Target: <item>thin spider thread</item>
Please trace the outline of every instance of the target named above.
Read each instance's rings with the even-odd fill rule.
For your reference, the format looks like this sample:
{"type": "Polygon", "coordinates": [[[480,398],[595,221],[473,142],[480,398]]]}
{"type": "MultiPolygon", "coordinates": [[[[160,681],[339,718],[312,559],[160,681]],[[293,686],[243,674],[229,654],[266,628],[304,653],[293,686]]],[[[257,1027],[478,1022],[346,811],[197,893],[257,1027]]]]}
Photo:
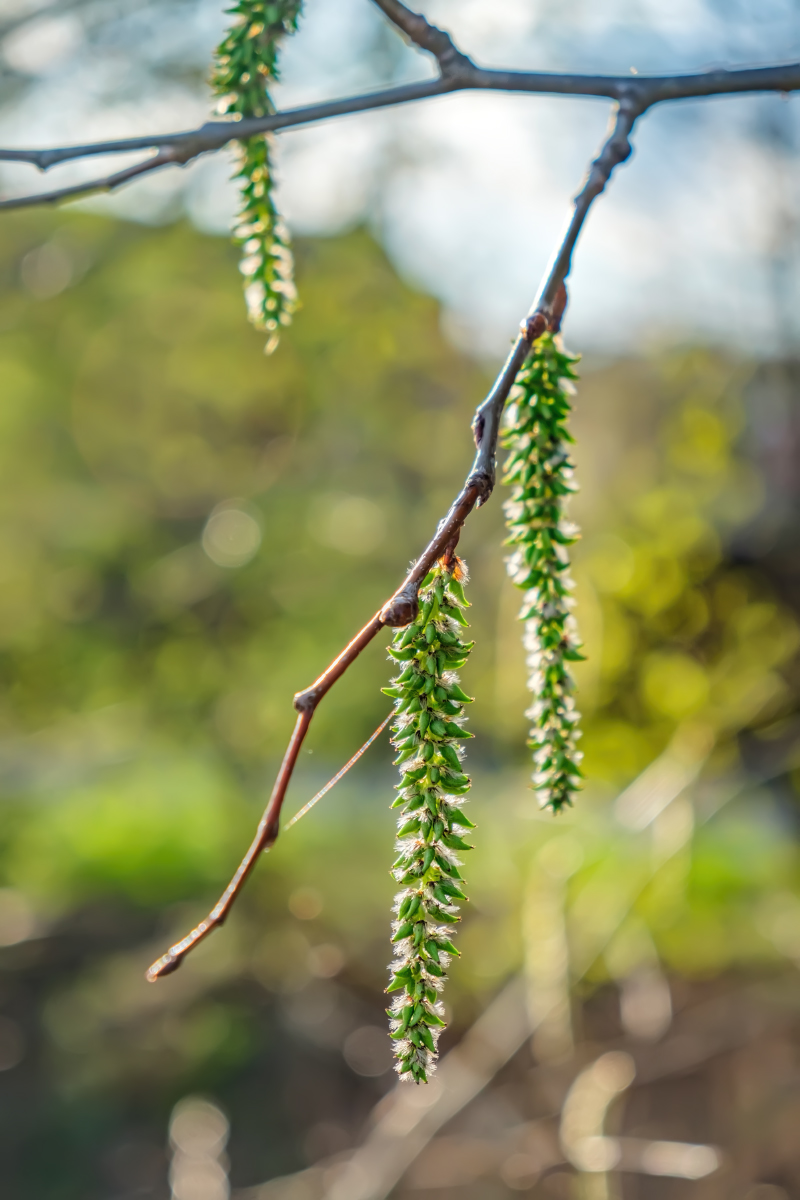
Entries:
{"type": "Polygon", "coordinates": [[[386,727],[394,714],[393,710],[362,746],[333,778],[293,816],[283,829],[285,833],[313,808],[335,785],[363,755],[370,746],[386,727]]]}

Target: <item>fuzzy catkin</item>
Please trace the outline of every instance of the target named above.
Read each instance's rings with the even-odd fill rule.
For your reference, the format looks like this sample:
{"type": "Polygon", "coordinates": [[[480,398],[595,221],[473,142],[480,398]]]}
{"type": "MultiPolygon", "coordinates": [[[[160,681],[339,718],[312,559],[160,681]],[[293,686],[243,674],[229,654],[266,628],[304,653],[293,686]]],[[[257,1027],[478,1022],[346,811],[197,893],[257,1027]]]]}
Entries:
{"type": "MultiPolygon", "coordinates": [[[[239,144],[239,165],[234,177],[240,180],[241,205],[233,237],[242,250],[240,269],[244,277],[245,299],[251,324],[269,334],[266,349],[269,354],[277,347],[281,326],[288,325],[297,306],[297,293],[293,277],[293,260],[289,233],[273,202],[273,177],[268,137],[259,134],[239,144]]],[[[267,87],[278,79],[277,57],[280,38],[296,30],[302,0],[240,0],[230,10],[234,22],[216,52],[211,80],[221,114],[237,114],[242,118],[262,117],[274,111],[267,87]]]]}
{"type": "Polygon", "coordinates": [[[568,549],[578,538],[578,528],[564,517],[568,497],[577,490],[573,480],[574,465],[568,452],[573,439],[567,428],[577,357],[565,352],[557,335],[547,332],[538,339],[516,379],[507,416],[505,444],[511,450],[505,465],[504,482],[513,485],[512,497],[504,505],[509,533],[506,544],[516,548],[506,563],[510,577],[525,593],[520,618],[525,621],[524,643],[531,674],[528,684],[535,700],[526,714],[532,721],[530,736],[534,762],[533,787],[538,793],[541,806],[557,811],[571,804],[574,794],[581,786],[581,754],[577,749],[579,715],[573,699],[574,683],[568,663],[584,659],[571,610],[572,604],[568,549]]]}
{"type": "Polygon", "coordinates": [[[464,564],[456,557],[440,561],[421,584],[418,620],[396,634],[388,652],[403,670],[384,691],[396,700],[393,739],[402,776],[394,806],[401,809],[398,827],[397,857],[391,873],[403,889],[395,898],[392,940],[396,950],[387,993],[398,993],[388,1011],[398,1073],[402,1079],[427,1082],[436,1061],[438,1040],[445,1023],[439,995],[445,980],[445,969],[457,951],[449,937],[459,919],[457,901],[465,899],[457,852],[471,849],[456,830],[475,828],[461,808],[471,780],[462,771],[462,740],[472,736],[463,729],[464,705],[472,700],[460,688],[456,671],[466,662],[473,643],[462,640],[467,605],[461,584],[467,578],[464,564]]]}

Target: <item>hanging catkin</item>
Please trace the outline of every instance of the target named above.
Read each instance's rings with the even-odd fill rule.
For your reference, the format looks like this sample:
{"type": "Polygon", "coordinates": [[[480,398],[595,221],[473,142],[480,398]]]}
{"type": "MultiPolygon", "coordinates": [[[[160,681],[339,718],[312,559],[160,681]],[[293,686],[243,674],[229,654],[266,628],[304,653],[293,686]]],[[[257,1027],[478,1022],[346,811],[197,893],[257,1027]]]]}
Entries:
{"type": "Polygon", "coordinates": [[[397,993],[389,1012],[398,1072],[403,1079],[426,1083],[434,1066],[439,1035],[445,1023],[439,996],[451,956],[458,953],[449,936],[459,919],[457,901],[465,899],[457,854],[472,848],[456,830],[475,827],[461,808],[471,780],[462,771],[462,740],[472,736],[462,728],[464,705],[471,700],[461,689],[455,671],[465,664],[473,643],[463,641],[466,568],[456,556],[441,560],[421,584],[418,620],[395,635],[389,653],[403,670],[384,691],[396,700],[393,739],[402,775],[393,807],[401,808],[394,876],[403,889],[396,897],[392,940],[396,951],[387,992],[397,993]]]}
{"type": "Polygon", "coordinates": [[[512,497],[504,505],[509,533],[507,544],[515,548],[507,563],[510,578],[525,594],[520,618],[525,621],[524,643],[531,672],[528,684],[535,700],[526,714],[532,721],[530,736],[535,767],[533,784],[542,806],[557,811],[570,804],[581,784],[580,753],[576,748],[579,715],[573,699],[574,685],[569,663],[583,659],[572,609],[568,547],[578,539],[577,527],[565,519],[567,498],[576,490],[569,447],[573,440],[567,428],[576,357],[564,351],[557,335],[546,332],[535,343],[517,378],[507,416],[505,444],[511,450],[505,465],[505,482],[513,486],[512,497]]]}
{"type": "MultiPolygon", "coordinates": [[[[253,325],[269,334],[266,349],[270,354],[278,344],[280,327],[289,324],[297,303],[289,233],[272,200],[274,183],[268,136],[258,135],[239,143],[239,161],[236,177],[240,181],[241,205],[233,237],[242,250],[240,269],[243,275],[248,315],[253,325]]],[[[277,57],[280,38],[296,29],[302,0],[241,0],[229,10],[235,20],[216,52],[212,80],[220,114],[236,114],[242,118],[262,117],[275,111],[267,89],[278,78],[277,57]]]]}

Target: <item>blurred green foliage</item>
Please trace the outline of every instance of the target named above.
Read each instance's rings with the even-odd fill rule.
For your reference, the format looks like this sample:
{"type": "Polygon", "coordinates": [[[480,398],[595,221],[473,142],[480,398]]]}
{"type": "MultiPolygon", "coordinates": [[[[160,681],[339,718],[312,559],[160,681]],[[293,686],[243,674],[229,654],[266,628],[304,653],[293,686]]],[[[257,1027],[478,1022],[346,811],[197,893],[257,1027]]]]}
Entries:
{"type": "MultiPolygon", "coordinates": [[[[24,214],[0,221],[0,783],[0,936],[6,1004],[39,1046],[36,1101],[7,1103],[22,1196],[105,1196],[90,1165],[128,1110],[162,1131],[169,1105],[189,1088],[226,1092],[235,1130],[256,1108],[280,1133],[251,1153],[248,1183],[298,1163],[281,1092],[316,988],[336,989],[337,1002],[382,1021],[391,893],[393,770],[381,743],[260,866],[232,920],[170,979],[147,986],[142,970],[216,898],[248,841],[293,722],[291,694],[311,682],[392,591],[457,491],[473,455],[468,421],[488,379],[443,339],[436,303],[402,283],[367,232],[297,245],[304,308],[271,359],[242,317],[234,250],[181,225],[147,230],[85,215],[24,214]],[[43,1131],[60,1153],[44,1161],[32,1149],[43,1131]],[[267,1073],[274,1087],[248,1092],[267,1073]]],[[[448,993],[458,1031],[506,977],[537,953],[525,906],[553,879],[565,911],[572,976],[592,986],[652,957],[670,970],[700,976],[800,957],[793,803],[771,785],[797,765],[798,621],[758,565],[732,562],[729,542],[762,506],[762,482],[740,443],[757,365],[694,349],[634,362],[584,365],[574,421],[582,542],[575,548],[576,612],[588,660],[577,667],[588,788],[565,819],[540,814],[525,781],[526,677],[516,594],[502,567],[502,513],[497,499],[471,517],[459,548],[471,568],[473,654],[463,684],[477,699],[470,711],[471,816],[478,821],[459,960],[448,993]],[[611,802],[655,760],[654,772],[625,795],[662,799],[639,825],[611,802]]],[[[385,717],[386,639],[377,639],[319,710],[288,807],[300,806],[385,717]]],[[[332,1016],[312,1033],[321,1054],[340,1053],[332,1016]]]]}
{"type": "Polygon", "coordinates": [[[737,448],[744,425],[744,391],[753,374],[753,364],[728,362],[707,352],[697,350],[673,355],[652,366],[639,384],[651,404],[638,418],[629,402],[624,412],[593,414],[586,439],[597,433],[599,421],[615,421],[616,446],[602,464],[605,488],[581,513],[587,533],[577,556],[583,585],[598,605],[603,645],[591,669],[596,714],[587,736],[587,773],[620,784],[646,764],[683,722],[704,728],[710,738],[728,742],[745,730],[766,725],[796,708],[794,657],[800,637],[796,615],[782,605],[762,572],[730,563],[725,552],[732,534],[757,514],[764,497],[758,473],[737,448]]]}
{"type": "MultiPolygon", "coordinates": [[[[291,695],[314,678],[391,591],[406,561],[426,539],[470,447],[466,419],[483,378],[443,342],[433,302],[403,287],[366,234],[300,246],[300,268],[307,282],[305,319],[273,363],[265,361],[259,339],[243,324],[229,249],[180,226],[151,232],[82,217],[36,218],[4,224],[1,369],[5,396],[0,609],[5,676],[2,723],[11,758],[31,755],[26,737],[38,743],[28,775],[61,792],[71,769],[83,778],[68,802],[76,859],[107,882],[136,876],[112,849],[134,855],[149,885],[161,876],[159,847],[179,841],[181,795],[197,797],[194,826],[217,806],[232,821],[230,798],[245,786],[251,797],[263,793],[264,767],[280,755],[293,720],[291,695]],[[94,806],[99,824],[117,810],[114,832],[81,837],[94,806]],[[162,814],[153,827],[143,814],[149,805],[162,814]],[[51,297],[69,274],[80,281],[51,297]],[[437,443],[435,456],[418,448],[437,443]]],[[[384,713],[378,689],[387,676],[380,649],[375,646],[320,715],[310,748],[332,754],[349,753],[384,713]]],[[[208,848],[195,851],[200,880],[226,843],[209,814],[208,848]]]]}

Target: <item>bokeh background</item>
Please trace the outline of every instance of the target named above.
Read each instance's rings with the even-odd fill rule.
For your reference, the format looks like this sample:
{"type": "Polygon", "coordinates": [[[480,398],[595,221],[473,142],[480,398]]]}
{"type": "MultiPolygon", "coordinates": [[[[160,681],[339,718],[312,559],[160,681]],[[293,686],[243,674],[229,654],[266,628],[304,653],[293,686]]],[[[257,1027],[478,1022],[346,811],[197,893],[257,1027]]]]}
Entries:
{"type": "MultiPolygon", "coordinates": [[[[148,986],[143,969],[213,904],[251,836],[292,724],[291,694],[311,681],[391,591],[456,492],[471,460],[469,419],[530,296],[608,110],[595,102],[464,96],[285,135],[280,142],[281,199],[294,227],[303,309],[272,359],[244,320],[235,253],[222,235],[235,203],[224,156],[70,209],[2,215],[0,229],[0,1173],[8,1200],[384,1200],[502,1200],[513,1195],[594,1200],[784,1200],[800,1196],[800,860],[797,843],[800,798],[797,338],[797,101],[761,96],[680,105],[645,119],[635,157],[597,208],[578,256],[566,339],[584,358],[574,420],[581,491],[572,511],[585,533],[575,552],[577,611],[589,658],[578,670],[587,786],[575,811],[557,819],[539,813],[528,785],[525,673],[514,591],[503,575],[501,492],[471,519],[464,535],[476,646],[462,683],[472,695],[472,814],[478,824],[440,1072],[429,1088],[395,1090],[384,1018],[395,776],[385,738],[262,863],[228,924],[167,980],[148,986]]],[[[225,20],[218,4],[3,1],[1,137],[15,146],[190,126],[206,115],[205,65],[225,20]]],[[[772,62],[800,54],[796,2],[583,5],[441,0],[425,8],[484,63],[628,72],[772,62]]],[[[308,0],[306,24],[288,51],[279,100],[285,106],[425,75],[430,67],[384,27],[365,0],[308,0]]],[[[378,638],[318,713],[287,806],[300,808],[387,715],[385,642],[378,638]]],[[[42,181],[5,168],[5,195],[42,181]]]]}

